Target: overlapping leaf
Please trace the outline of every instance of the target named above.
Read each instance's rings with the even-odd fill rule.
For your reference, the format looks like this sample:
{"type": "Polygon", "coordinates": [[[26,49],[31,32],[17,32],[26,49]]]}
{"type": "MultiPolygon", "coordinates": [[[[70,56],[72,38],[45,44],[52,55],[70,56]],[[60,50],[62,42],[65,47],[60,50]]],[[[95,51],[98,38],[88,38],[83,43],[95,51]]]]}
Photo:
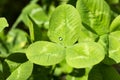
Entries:
{"type": "Polygon", "coordinates": [[[113,21],[110,26],[110,32],[118,30],[120,30],[120,15],[116,17],[113,21]]]}
{"type": "Polygon", "coordinates": [[[110,11],[109,7],[105,2],[104,0],[78,0],[77,3],[77,8],[81,16],[83,23],[87,25],[87,27],[86,25],[87,29],[91,30],[91,31],[95,32],[100,35],[108,32],[109,25],[110,19],[110,11]]]}
{"type": "Polygon", "coordinates": [[[6,80],[27,80],[31,74],[32,73],[33,65],[31,62],[28,61],[22,64],[14,71],[12,73],[6,80]]]}
{"type": "Polygon", "coordinates": [[[117,31],[110,33],[109,38],[109,57],[116,61],[118,64],[120,61],[120,31],[117,31]]]}
{"type": "Polygon", "coordinates": [[[48,33],[48,35],[51,41],[58,43],[59,43],[65,46],[72,45],[78,40],[80,33],[79,35],[81,25],[81,21],[79,13],[73,6],[69,5],[60,5],[62,6],[57,7],[55,11],[54,11],[50,20],[50,25],[48,33]]]}

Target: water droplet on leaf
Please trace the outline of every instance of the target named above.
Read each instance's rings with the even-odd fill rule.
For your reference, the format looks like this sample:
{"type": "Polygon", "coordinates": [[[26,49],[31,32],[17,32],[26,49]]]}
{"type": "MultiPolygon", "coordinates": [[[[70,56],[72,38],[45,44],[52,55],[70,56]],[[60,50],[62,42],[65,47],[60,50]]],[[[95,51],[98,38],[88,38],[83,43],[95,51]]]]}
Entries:
{"type": "Polygon", "coordinates": [[[59,37],[59,40],[62,41],[64,39],[61,37],[59,37]]]}

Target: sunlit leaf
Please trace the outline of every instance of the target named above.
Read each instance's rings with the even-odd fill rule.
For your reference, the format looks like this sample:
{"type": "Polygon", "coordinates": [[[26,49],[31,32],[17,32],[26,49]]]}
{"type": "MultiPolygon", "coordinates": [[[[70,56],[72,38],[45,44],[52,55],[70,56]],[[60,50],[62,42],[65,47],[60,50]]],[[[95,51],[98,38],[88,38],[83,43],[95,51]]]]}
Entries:
{"type": "Polygon", "coordinates": [[[120,31],[117,31],[110,33],[109,40],[109,57],[116,61],[118,64],[120,61],[120,31]]]}
{"type": "Polygon", "coordinates": [[[109,25],[110,19],[110,11],[109,7],[104,0],[88,0],[90,1],[86,0],[78,0],[77,3],[77,8],[81,16],[82,20],[83,23],[87,25],[86,27],[88,28],[89,26],[89,30],[93,30],[95,32],[100,35],[108,32],[109,25]]]}
{"type": "Polygon", "coordinates": [[[9,26],[7,20],[4,18],[0,18],[0,33],[4,28],[9,26]]]}
{"type": "Polygon", "coordinates": [[[79,13],[73,6],[67,4],[63,4],[65,5],[62,5],[56,8],[52,15],[51,19],[50,20],[50,25],[48,35],[51,41],[59,43],[65,46],[71,45],[75,43],[78,39],[80,34],[79,35],[81,25],[81,21],[79,13]]]}
{"type": "Polygon", "coordinates": [[[120,30],[120,15],[116,17],[112,22],[110,26],[110,32],[118,30],[120,30]]]}
{"type": "Polygon", "coordinates": [[[86,43],[80,42],[82,43],[79,43],[67,49],[66,56],[67,63],[71,66],[77,68],[81,68],[90,67],[98,63],[103,60],[105,55],[105,51],[103,47],[103,46],[100,45],[100,44],[93,42],[84,42],[86,43]]]}
{"type": "Polygon", "coordinates": [[[27,80],[27,78],[31,75],[33,67],[33,64],[30,62],[28,61],[24,63],[19,66],[16,70],[11,73],[11,75],[5,80],[27,80]]]}
{"type": "Polygon", "coordinates": [[[46,65],[44,66],[52,65],[56,64],[60,62],[64,59],[65,55],[65,52],[63,47],[54,43],[45,41],[39,41],[37,42],[36,42],[30,45],[27,50],[26,53],[29,60],[34,63],[41,65],[46,65]]]}

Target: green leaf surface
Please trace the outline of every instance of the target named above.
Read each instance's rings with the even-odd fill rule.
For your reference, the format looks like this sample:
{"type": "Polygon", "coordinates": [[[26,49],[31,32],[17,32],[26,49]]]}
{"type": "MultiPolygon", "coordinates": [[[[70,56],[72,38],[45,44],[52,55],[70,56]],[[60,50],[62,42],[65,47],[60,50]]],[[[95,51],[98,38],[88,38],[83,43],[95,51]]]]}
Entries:
{"type": "Polygon", "coordinates": [[[22,63],[18,63],[7,59],[5,59],[5,63],[6,62],[8,67],[10,67],[5,71],[10,71],[11,73],[18,68],[21,64],[22,63]]]}
{"type": "Polygon", "coordinates": [[[120,61],[120,31],[117,31],[110,33],[109,38],[109,57],[116,61],[118,64],[120,61]]]}
{"type": "Polygon", "coordinates": [[[42,33],[40,32],[42,32],[40,28],[30,16],[29,19],[31,20],[31,24],[29,26],[30,35],[32,43],[33,41],[37,41],[41,40],[42,36],[42,33]]]}
{"type": "Polygon", "coordinates": [[[27,80],[30,75],[31,75],[33,67],[33,64],[30,62],[28,61],[24,63],[19,66],[16,70],[11,73],[11,75],[5,80],[27,80]]]}
{"type": "Polygon", "coordinates": [[[94,31],[95,32],[99,35],[109,32],[108,31],[110,19],[110,11],[109,7],[105,2],[104,0],[88,0],[90,1],[86,0],[78,0],[77,3],[77,5],[76,5],[79,12],[81,16],[82,20],[83,23],[87,25],[88,25],[89,29],[94,31]]]}
{"type": "Polygon", "coordinates": [[[0,33],[4,28],[9,26],[7,20],[3,17],[4,18],[0,18],[0,33]]]}
{"type": "Polygon", "coordinates": [[[103,60],[105,55],[105,51],[103,47],[103,46],[100,45],[100,44],[93,42],[83,42],[85,43],[82,42],[80,43],[79,43],[73,46],[68,48],[66,54],[66,59],[68,64],[73,67],[77,68],[81,68],[90,67],[98,63],[103,60]]]}
{"type": "Polygon", "coordinates": [[[33,9],[30,14],[31,17],[36,24],[40,27],[41,27],[41,23],[42,24],[48,20],[48,18],[44,11],[40,6],[39,8],[33,9]]]}
{"type": "Polygon", "coordinates": [[[78,40],[80,33],[79,34],[80,30],[80,27],[82,27],[81,22],[80,16],[78,11],[72,6],[67,4],[63,4],[65,5],[60,5],[60,6],[56,8],[52,15],[50,19],[50,24],[49,28],[48,35],[51,41],[62,44],[62,45],[67,46],[72,45],[78,40]]]}
{"type": "Polygon", "coordinates": [[[14,52],[18,51],[23,48],[24,48],[27,42],[27,33],[19,29],[13,29],[8,33],[7,37],[7,41],[6,41],[8,45],[10,52],[14,52]]]}
{"type": "Polygon", "coordinates": [[[120,30],[120,15],[116,17],[112,22],[110,26],[110,32],[118,30],[120,30]]]}
{"type": "Polygon", "coordinates": [[[51,42],[43,41],[38,41],[34,43],[29,46],[26,52],[28,59],[32,62],[36,64],[48,66],[48,65],[52,65],[56,64],[60,62],[64,59],[65,55],[65,52],[64,47],[61,46],[51,42]]]}
{"type": "Polygon", "coordinates": [[[107,53],[107,52],[109,45],[109,34],[105,34],[100,36],[99,35],[98,42],[98,43],[102,45],[106,51],[106,55],[107,53]]]}

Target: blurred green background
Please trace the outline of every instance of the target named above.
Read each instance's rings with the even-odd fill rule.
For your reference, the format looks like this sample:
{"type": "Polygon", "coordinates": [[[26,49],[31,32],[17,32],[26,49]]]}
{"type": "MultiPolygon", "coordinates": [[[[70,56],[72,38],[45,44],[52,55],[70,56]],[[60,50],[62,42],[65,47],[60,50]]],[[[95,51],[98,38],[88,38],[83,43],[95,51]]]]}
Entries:
{"type": "MultiPolygon", "coordinates": [[[[10,26],[10,28],[20,14],[23,8],[28,4],[29,4],[29,3],[31,0],[0,0],[0,17],[6,17],[6,19],[7,19],[10,26]]],[[[57,6],[62,2],[66,2],[70,4],[75,5],[75,4],[77,0],[38,0],[38,2],[37,2],[40,6],[44,6],[45,3],[48,7],[49,5],[54,3],[55,6],[57,6]]],[[[110,6],[112,10],[118,14],[120,14],[120,0],[106,0],[107,2],[110,6]]],[[[34,1],[36,0],[33,0],[34,1]]]]}

